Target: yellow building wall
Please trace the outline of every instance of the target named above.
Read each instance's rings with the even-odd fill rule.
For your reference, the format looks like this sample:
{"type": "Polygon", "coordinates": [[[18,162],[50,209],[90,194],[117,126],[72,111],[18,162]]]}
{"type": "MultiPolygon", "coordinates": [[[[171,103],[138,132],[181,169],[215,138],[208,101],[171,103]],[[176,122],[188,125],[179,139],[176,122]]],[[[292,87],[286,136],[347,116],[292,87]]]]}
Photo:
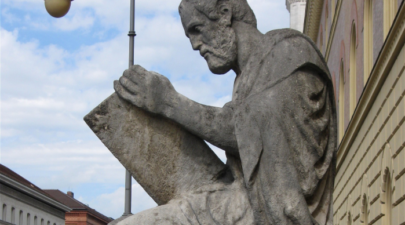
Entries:
{"type": "Polygon", "coordinates": [[[405,147],[405,73],[405,46],[400,46],[400,52],[388,74],[374,102],[368,112],[353,142],[336,174],[334,196],[334,224],[344,225],[349,224],[365,224],[388,225],[387,218],[391,215],[391,224],[400,225],[405,225],[405,147]],[[386,190],[388,173],[391,181],[387,187],[391,186],[392,195],[391,204],[387,198],[390,190],[386,190]]]}

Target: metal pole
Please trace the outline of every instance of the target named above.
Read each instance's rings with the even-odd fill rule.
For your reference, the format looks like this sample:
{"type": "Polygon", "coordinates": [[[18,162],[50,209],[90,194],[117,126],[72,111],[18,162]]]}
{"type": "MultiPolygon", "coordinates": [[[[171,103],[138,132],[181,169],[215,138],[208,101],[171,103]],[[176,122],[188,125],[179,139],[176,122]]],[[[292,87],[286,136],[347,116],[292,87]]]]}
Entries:
{"type": "Polygon", "coordinates": [[[135,0],[129,0],[131,1],[130,10],[130,30],[128,34],[129,38],[129,67],[133,66],[134,64],[134,38],[136,35],[134,28],[135,28],[135,0]]]}
{"type": "MultiPolygon", "coordinates": [[[[134,28],[135,26],[135,15],[134,17],[135,11],[135,0],[130,0],[130,30],[128,34],[129,38],[129,68],[134,65],[134,39],[136,35],[134,28]]],[[[125,181],[125,210],[123,216],[127,216],[132,214],[131,211],[131,187],[132,179],[131,181],[132,176],[128,170],[126,170],[125,181]]]]}

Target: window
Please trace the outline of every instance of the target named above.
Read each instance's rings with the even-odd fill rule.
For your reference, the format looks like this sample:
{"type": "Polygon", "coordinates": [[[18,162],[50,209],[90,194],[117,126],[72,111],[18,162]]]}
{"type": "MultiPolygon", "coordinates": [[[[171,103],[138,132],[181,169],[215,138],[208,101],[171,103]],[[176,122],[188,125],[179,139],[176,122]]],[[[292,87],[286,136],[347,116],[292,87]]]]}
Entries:
{"type": "Polygon", "coordinates": [[[352,221],[353,221],[352,217],[351,212],[348,212],[347,220],[347,224],[350,225],[352,225],[352,221]]]}
{"type": "Polygon", "coordinates": [[[392,210],[393,206],[392,199],[392,194],[394,189],[392,167],[393,169],[392,161],[393,157],[392,156],[391,148],[389,143],[387,143],[384,148],[382,160],[381,165],[382,170],[381,172],[382,176],[381,183],[381,188],[380,199],[382,212],[383,216],[382,220],[382,224],[386,225],[384,224],[390,225],[392,221],[392,210]]]}
{"type": "Polygon", "coordinates": [[[356,36],[356,25],[353,23],[351,31],[351,35],[350,54],[350,117],[352,116],[356,107],[357,100],[356,95],[356,46],[357,41],[356,36]]]}
{"type": "Polygon", "coordinates": [[[340,67],[339,84],[339,140],[341,141],[344,135],[344,94],[344,68],[343,59],[342,59],[340,67]]]}
{"type": "Polygon", "coordinates": [[[371,70],[373,66],[373,0],[365,0],[364,5],[364,83],[365,85],[367,81],[371,72],[371,70]]]}
{"type": "Polygon", "coordinates": [[[390,225],[391,223],[392,200],[392,189],[391,185],[392,179],[390,173],[390,171],[388,167],[386,167],[383,173],[383,183],[381,189],[382,193],[381,202],[383,206],[383,213],[384,215],[383,220],[383,224],[385,224],[390,225]]]}
{"type": "Polygon", "coordinates": [[[16,208],[12,207],[11,212],[11,223],[15,224],[15,209],[16,208]]]}
{"type": "Polygon", "coordinates": [[[20,210],[19,215],[19,225],[23,225],[23,212],[24,211],[20,210]]]}
{"type": "Polygon", "coordinates": [[[324,26],[321,25],[320,35],[319,39],[320,38],[319,50],[322,52],[323,52],[323,34],[322,27],[324,26]]]}
{"type": "Polygon", "coordinates": [[[363,194],[362,199],[361,218],[360,221],[362,224],[368,224],[368,200],[366,194],[363,194]]]}
{"type": "Polygon", "coordinates": [[[325,43],[327,43],[328,33],[329,17],[329,10],[328,1],[326,1],[325,4],[325,29],[324,27],[325,31],[325,43]]]}
{"type": "Polygon", "coordinates": [[[30,213],[28,213],[27,216],[27,220],[26,224],[29,225],[31,224],[31,220],[30,222],[31,218],[30,213]]]}
{"type": "Polygon", "coordinates": [[[3,204],[2,211],[2,219],[3,221],[7,221],[7,205],[5,204],[3,204]]]}
{"type": "Polygon", "coordinates": [[[38,225],[37,220],[37,216],[35,216],[34,219],[34,225],[38,225]]]}
{"type": "Polygon", "coordinates": [[[44,225],[44,219],[41,219],[41,225],[44,225]]]}

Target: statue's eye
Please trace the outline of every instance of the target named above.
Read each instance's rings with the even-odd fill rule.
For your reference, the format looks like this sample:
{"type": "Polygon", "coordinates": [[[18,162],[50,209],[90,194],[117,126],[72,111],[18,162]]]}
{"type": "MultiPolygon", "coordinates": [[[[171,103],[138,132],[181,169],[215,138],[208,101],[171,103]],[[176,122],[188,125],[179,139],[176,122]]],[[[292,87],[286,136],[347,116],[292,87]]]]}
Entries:
{"type": "Polygon", "coordinates": [[[197,26],[194,26],[189,29],[189,33],[192,34],[197,34],[201,32],[201,26],[199,25],[195,25],[197,26]]]}

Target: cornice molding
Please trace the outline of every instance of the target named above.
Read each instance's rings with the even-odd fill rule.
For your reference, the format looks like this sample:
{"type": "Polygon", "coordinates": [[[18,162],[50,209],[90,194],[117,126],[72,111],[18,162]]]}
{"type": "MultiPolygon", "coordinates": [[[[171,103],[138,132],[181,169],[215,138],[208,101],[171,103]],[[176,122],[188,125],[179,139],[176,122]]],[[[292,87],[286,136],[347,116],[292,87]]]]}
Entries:
{"type": "Polygon", "coordinates": [[[390,31],[386,39],[381,51],[373,68],[370,76],[365,86],[354,113],[339,147],[337,157],[337,170],[338,172],[347,154],[367,116],[369,111],[378,95],[380,90],[399,54],[405,43],[405,8],[403,3],[400,8],[394,21],[390,31]]]}
{"type": "Polygon", "coordinates": [[[43,202],[62,210],[66,212],[71,211],[72,209],[65,205],[49,197],[30,188],[6,176],[2,174],[0,174],[0,182],[5,184],[6,185],[16,189],[43,202]]]}
{"type": "Polygon", "coordinates": [[[306,5],[306,9],[304,25],[304,31],[303,33],[310,37],[314,42],[316,42],[317,36],[319,30],[319,26],[322,13],[323,3],[324,5],[324,0],[308,0],[306,5]]]}

